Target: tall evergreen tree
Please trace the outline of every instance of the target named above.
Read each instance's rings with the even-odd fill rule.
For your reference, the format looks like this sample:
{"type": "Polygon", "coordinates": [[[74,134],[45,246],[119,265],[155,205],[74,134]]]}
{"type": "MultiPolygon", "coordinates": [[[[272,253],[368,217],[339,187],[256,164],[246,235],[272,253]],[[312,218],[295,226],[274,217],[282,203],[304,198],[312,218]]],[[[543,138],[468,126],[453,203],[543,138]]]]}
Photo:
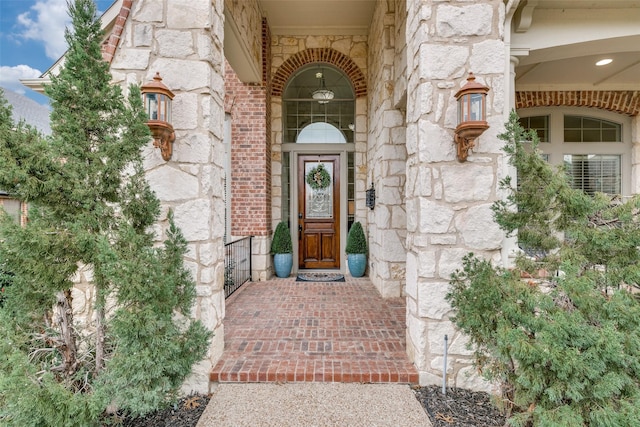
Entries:
{"type": "Polygon", "coordinates": [[[150,140],[138,87],[132,87],[126,103],[119,86],[111,85],[108,64],[102,60],[100,45],[103,36],[92,0],[75,0],[68,5],[73,27],[64,33],[69,46],[63,68],[46,89],[52,105],[51,123],[52,137],[45,139],[23,124],[13,125],[7,103],[0,103],[0,187],[30,205],[27,225],[21,228],[4,214],[0,226],[0,259],[12,274],[0,313],[0,422],[23,426],[83,426],[95,424],[110,406],[141,416],[167,402],[206,351],[210,334],[200,322],[189,319],[195,296],[195,285],[183,265],[186,243],[169,214],[167,240],[156,248],[151,227],[160,217],[160,203],[145,181],[140,149],[150,140]],[[81,267],[91,270],[94,299],[90,301],[92,318],[80,323],[74,316],[72,291],[74,277],[81,267]]]}

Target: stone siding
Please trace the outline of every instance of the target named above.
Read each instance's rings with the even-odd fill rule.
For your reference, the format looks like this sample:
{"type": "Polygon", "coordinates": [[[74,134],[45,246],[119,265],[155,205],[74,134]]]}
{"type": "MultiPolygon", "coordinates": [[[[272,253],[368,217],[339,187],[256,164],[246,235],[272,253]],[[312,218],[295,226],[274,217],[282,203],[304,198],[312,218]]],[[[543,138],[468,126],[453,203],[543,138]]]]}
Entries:
{"type": "Polygon", "coordinates": [[[143,153],[149,182],[162,204],[161,220],[156,227],[156,234],[159,241],[163,240],[167,225],[166,215],[169,209],[173,210],[176,223],[189,243],[185,263],[196,282],[197,300],[192,313],[215,333],[205,360],[195,366],[193,373],[183,387],[184,391],[208,392],[210,370],[221,356],[224,344],[223,326],[224,310],[223,276],[224,272],[223,236],[224,232],[224,163],[223,128],[224,109],[223,0],[141,0],[133,3],[111,63],[112,80],[126,91],[129,84],[141,85],[150,81],[156,72],[160,72],[164,83],[176,94],[173,103],[173,124],[176,134],[171,161],[165,162],[150,140],[143,153]]]}
{"type": "Polygon", "coordinates": [[[233,20],[238,29],[239,33],[244,35],[243,40],[245,47],[254,63],[259,67],[263,66],[268,59],[264,54],[263,45],[263,33],[264,29],[262,12],[256,0],[224,0],[224,5],[225,11],[233,20]]]}
{"type": "Polygon", "coordinates": [[[406,96],[404,74],[399,77],[396,72],[404,72],[406,65],[403,55],[404,36],[400,35],[398,27],[403,31],[406,12],[396,13],[395,6],[405,2],[378,2],[374,14],[369,36],[369,77],[371,89],[369,99],[368,170],[367,185],[373,183],[376,193],[375,209],[369,212],[369,276],[383,297],[398,297],[402,295],[405,279],[406,243],[406,213],[405,206],[406,162],[404,100],[406,96]],[[396,83],[400,84],[396,92],[396,83]],[[400,39],[400,46],[395,42],[400,39]]]}
{"type": "Polygon", "coordinates": [[[467,338],[450,322],[451,308],[445,298],[448,291],[450,274],[462,265],[462,257],[470,251],[500,264],[504,236],[492,217],[491,205],[499,196],[496,189],[506,163],[496,136],[503,129],[505,97],[503,91],[506,62],[502,30],[505,4],[500,0],[484,0],[473,2],[442,2],[434,0],[420,2],[407,2],[406,44],[407,76],[407,113],[406,146],[408,158],[406,195],[407,239],[406,285],[407,305],[407,350],[419,371],[421,384],[441,384],[444,350],[444,336],[448,335],[448,385],[475,389],[489,389],[490,385],[479,378],[472,364],[472,352],[466,348],[467,338]],[[455,94],[464,83],[470,70],[476,74],[477,80],[491,88],[487,102],[487,120],[490,127],[479,139],[476,147],[465,163],[457,162],[453,136],[457,118],[455,94]]]}

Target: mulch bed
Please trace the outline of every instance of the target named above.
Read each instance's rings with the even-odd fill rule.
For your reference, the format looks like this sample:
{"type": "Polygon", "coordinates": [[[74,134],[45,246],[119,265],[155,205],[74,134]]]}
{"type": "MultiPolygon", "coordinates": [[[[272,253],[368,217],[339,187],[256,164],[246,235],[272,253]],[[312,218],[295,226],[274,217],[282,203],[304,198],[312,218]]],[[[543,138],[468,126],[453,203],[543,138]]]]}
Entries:
{"type": "MultiPolygon", "coordinates": [[[[427,412],[433,427],[499,427],[505,425],[505,416],[492,405],[490,394],[471,391],[459,388],[446,388],[446,395],[442,394],[441,386],[427,386],[413,388],[417,399],[427,412]]],[[[210,399],[209,396],[196,394],[181,399],[176,404],[165,409],[140,418],[124,418],[117,424],[124,427],[195,427],[210,399]]]]}
{"type": "Polygon", "coordinates": [[[442,394],[442,388],[437,386],[414,387],[415,396],[425,409],[434,427],[497,427],[505,425],[505,416],[492,405],[490,394],[471,391],[459,388],[446,388],[446,394],[442,394]]]}
{"type": "Polygon", "coordinates": [[[123,418],[116,425],[126,427],[195,427],[198,421],[205,409],[210,399],[208,395],[194,394],[181,399],[175,404],[163,410],[151,413],[144,417],[134,418],[123,418]]]}

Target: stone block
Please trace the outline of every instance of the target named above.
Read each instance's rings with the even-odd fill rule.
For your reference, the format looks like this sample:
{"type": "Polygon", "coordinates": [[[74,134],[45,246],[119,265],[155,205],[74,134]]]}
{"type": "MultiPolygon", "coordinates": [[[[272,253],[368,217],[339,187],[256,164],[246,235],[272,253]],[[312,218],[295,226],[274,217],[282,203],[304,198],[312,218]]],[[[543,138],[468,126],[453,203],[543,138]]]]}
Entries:
{"type": "Polygon", "coordinates": [[[210,199],[195,199],[182,204],[175,207],[175,222],[181,229],[184,236],[187,241],[205,241],[209,239],[211,234],[211,220],[209,215],[203,214],[203,212],[211,212],[210,199]]]}
{"type": "Polygon", "coordinates": [[[207,163],[212,157],[212,148],[210,139],[204,134],[196,134],[190,133],[184,136],[177,137],[174,143],[174,153],[172,157],[173,161],[184,163],[193,163],[191,164],[207,163]]]}
{"type": "MultiPolygon", "coordinates": [[[[160,71],[164,84],[176,93],[182,91],[189,91],[206,87],[207,82],[212,81],[210,65],[207,62],[182,59],[162,58],[156,58],[150,65],[145,81],[151,81],[157,70],[160,71]]],[[[223,93],[223,84],[219,88],[212,86],[210,90],[219,90],[223,93]]]]}
{"type": "Polygon", "coordinates": [[[482,377],[475,367],[471,366],[467,366],[460,369],[459,370],[456,376],[456,386],[474,391],[486,392],[495,394],[496,390],[496,387],[484,379],[482,377]]]}
{"type": "Polygon", "coordinates": [[[452,203],[476,201],[486,201],[492,193],[495,179],[495,173],[492,166],[473,165],[466,163],[461,165],[449,166],[442,166],[441,170],[442,176],[444,199],[448,202],[452,203]]]}
{"type": "Polygon", "coordinates": [[[426,80],[444,80],[461,77],[467,63],[470,54],[469,47],[446,44],[422,44],[419,49],[420,62],[419,73],[420,78],[426,80]]]}
{"type": "Polygon", "coordinates": [[[453,161],[456,157],[455,147],[453,141],[453,133],[437,124],[426,120],[420,120],[419,124],[418,145],[419,160],[422,162],[434,162],[453,161]]]}
{"type": "MultiPolygon", "coordinates": [[[[150,60],[151,51],[148,49],[131,49],[125,48],[118,50],[111,64],[111,68],[115,69],[134,70],[144,70],[148,68],[150,60]]],[[[150,77],[147,81],[151,81],[150,77]]]]}
{"type": "Polygon", "coordinates": [[[210,24],[212,11],[211,6],[211,2],[207,0],[172,0],[167,3],[167,24],[169,28],[184,29],[192,28],[205,29],[209,28],[210,24]]]}
{"type": "Polygon", "coordinates": [[[410,314],[407,314],[407,321],[408,346],[409,348],[409,342],[414,353],[413,356],[414,356],[413,360],[418,370],[424,370],[428,367],[427,356],[425,352],[427,343],[426,336],[426,323],[423,319],[417,318],[410,314]]]}
{"type": "Polygon", "coordinates": [[[503,232],[493,218],[493,212],[489,203],[484,205],[476,206],[470,208],[465,212],[460,213],[456,219],[456,227],[460,232],[465,245],[468,249],[485,250],[495,250],[501,248],[504,236],[503,232]]]}
{"type": "Polygon", "coordinates": [[[434,278],[436,273],[436,266],[437,262],[436,255],[436,251],[430,250],[424,250],[418,253],[418,276],[422,278],[434,278]]]}
{"type": "MultiPolygon", "coordinates": [[[[419,220],[419,231],[425,233],[444,233],[448,232],[455,214],[453,209],[446,205],[431,201],[431,200],[423,198],[418,198],[418,204],[419,212],[418,216],[419,220]]],[[[410,210],[407,215],[411,215],[410,210]]]]}
{"type": "Polygon", "coordinates": [[[137,48],[140,47],[150,47],[152,43],[153,37],[153,26],[149,24],[136,24],[134,28],[133,39],[133,46],[137,48]]]}
{"type": "Polygon", "coordinates": [[[438,282],[426,282],[419,283],[418,290],[418,313],[419,317],[440,320],[444,318],[451,310],[451,308],[445,297],[449,289],[449,283],[444,281],[438,282]]]}
{"type": "MultiPolygon", "coordinates": [[[[475,74],[479,76],[487,74],[501,74],[504,72],[505,62],[505,43],[501,40],[486,40],[473,45],[469,62],[470,69],[475,74]]],[[[483,83],[479,78],[478,82],[483,83]]]]}
{"type": "Polygon", "coordinates": [[[491,5],[487,4],[472,4],[458,7],[459,6],[442,5],[438,6],[437,13],[436,32],[438,36],[450,38],[468,36],[482,36],[490,34],[492,29],[493,9],[491,5]]]}
{"type": "Polygon", "coordinates": [[[195,53],[192,33],[190,31],[170,30],[162,30],[160,29],[156,31],[155,36],[158,48],[158,53],[160,56],[172,58],[186,58],[195,53]]]}
{"type": "Polygon", "coordinates": [[[164,2],[160,1],[144,1],[140,2],[134,2],[133,5],[132,15],[135,21],[142,22],[162,22],[163,18],[164,2]]]}
{"type": "Polygon", "coordinates": [[[192,199],[198,196],[198,191],[199,185],[197,177],[179,170],[166,164],[164,167],[160,167],[148,172],[147,175],[148,182],[160,200],[165,202],[192,199]]]}

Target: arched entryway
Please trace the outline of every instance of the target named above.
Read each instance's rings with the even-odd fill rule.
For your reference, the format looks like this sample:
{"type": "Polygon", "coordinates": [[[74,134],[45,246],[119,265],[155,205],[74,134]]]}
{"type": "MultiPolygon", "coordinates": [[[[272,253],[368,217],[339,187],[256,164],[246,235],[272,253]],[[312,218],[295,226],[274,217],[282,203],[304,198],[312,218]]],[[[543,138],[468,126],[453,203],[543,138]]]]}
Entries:
{"type": "Polygon", "coordinates": [[[274,152],[280,152],[281,168],[274,167],[274,222],[284,221],[289,224],[294,244],[294,271],[327,269],[345,272],[344,249],[349,228],[355,220],[366,222],[366,216],[357,212],[358,204],[364,205],[364,199],[356,193],[358,177],[357,168],[365,169],[364,154],[358,155],[356,140],[366,138],[366,120],[357,120],[358,116],[366,117],[366,111],[357,111],[357,97],[366,95],[365,77],[349,58],[331,49],[309,49],[291,57],[275,73],[272,94],[281,97],[277,106],[281,108],[280,137],[274,140],[274,152]]]}

